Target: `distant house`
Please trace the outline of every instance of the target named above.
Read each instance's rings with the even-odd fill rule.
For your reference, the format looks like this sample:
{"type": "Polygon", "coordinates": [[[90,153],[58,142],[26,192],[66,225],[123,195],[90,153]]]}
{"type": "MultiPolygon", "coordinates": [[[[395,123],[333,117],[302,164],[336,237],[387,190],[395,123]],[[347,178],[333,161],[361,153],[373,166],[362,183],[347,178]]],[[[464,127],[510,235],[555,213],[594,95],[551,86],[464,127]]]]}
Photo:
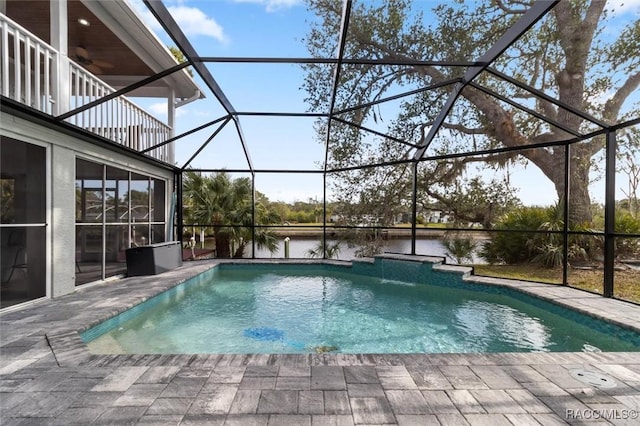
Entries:
{"type": "MultiPolygon", "coordinates": [[[[428,223],[448,223],[452,221],[452,217],[451,215],[440,210],[424,209],[418,209],[417,214],[419,218],[421,217],[428,223]]],[[[396,223],[412,223],[412,212],[404,212],[396,215],[396,223]]]]}
{"type": "Polygon", "coordinates": [[[333,213],[329,218],[329,222],[334,223],[338,225],[345,225],[363,227],[380,226],[381,220],[377,217],[373,215],[351,216],[345,216],[338,213],[333,213]]]}
{"type": "Polygon", "coordinates": [[[428,223],[448,223],[452,221],[452,217],[450,214],[440,210],[430,210],[425,213],[425,218],[428,223]]]}
{"type": "Polygon", "coordinates": [[[162,144],[174,135],[175,109],[190,100],[202,97],[200,89],[184,69],[154,80],[126,94],[104,101],[105,97],[129,85],[176,66],[177,62],[167,48],[143,22],[127,1],[51,0],[32,1],[0,0],[0,92],[1,96],[0,135],[0,175],[2,188],[1,255],[2,278],[1,297],[3,306],[43,297],[53,297],[74,291],[76,285],[124,273],[124,250],[132,245],[165,241],[169,233],[169,200],[174,187],[174,148],[172,143],[162,144]],[[156,98],[167,102],[167,119],[163,120],[137,106],[130,97],[156,98]]]}

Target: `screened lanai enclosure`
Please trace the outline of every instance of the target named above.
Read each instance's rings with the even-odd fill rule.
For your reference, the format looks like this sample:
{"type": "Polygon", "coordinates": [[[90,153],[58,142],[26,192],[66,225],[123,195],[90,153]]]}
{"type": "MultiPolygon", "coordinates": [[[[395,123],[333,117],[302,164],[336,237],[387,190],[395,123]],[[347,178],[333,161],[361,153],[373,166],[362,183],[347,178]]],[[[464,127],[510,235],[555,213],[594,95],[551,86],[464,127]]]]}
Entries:
{"type": "MultiPolygon", "coordinates": [[[[187,257],[320,258],[351,259],[385,252],[446,257],[447,262],[474,265],[474,273],[566,285],[640,304],[640,7],[637,2],[607,1],[509,1],[310,0],[287,8],[275,1],[267,18],[247,14],[231,19],[221,4],[217,22],[231,33],[219,35],[215,43],[192,35],[182,7],[171,2],[145,0],[140,11],[168,44],[174,47],[182,64],[83,106],[85,111],[187,66],[207,97],[189,103],[174,137],[139,151],[145,154],[173,142],[175,149],[174,239],[181,241],[187,257]]],[[[196,8],[205,3],[190,1],[185,6],[196,8]]]]}
{"type": "Polygon", "coordinates": [[[145,2],[194,72],[218,101],[207,122],[174,138],[177,150],[189,152],[178,166],[177,239],[214,257],[320,257],[346,259],[384,252],[447,256],[449,262],[475,264],[477,273],[564,284],[628,300],[640,301],[640,222],[638,199],[640,180],[640,31],[638,11],[615,2],[489,1],[470,2],[344,1],[313,0],[306,4],[309,13],[299,50],[259,41],[264,22],[242,22],[257,47],[220,56],[196,50],[178,19],[160,2],[145,2]],[[308,214],[291,214],[297,203],[308,214]]]}

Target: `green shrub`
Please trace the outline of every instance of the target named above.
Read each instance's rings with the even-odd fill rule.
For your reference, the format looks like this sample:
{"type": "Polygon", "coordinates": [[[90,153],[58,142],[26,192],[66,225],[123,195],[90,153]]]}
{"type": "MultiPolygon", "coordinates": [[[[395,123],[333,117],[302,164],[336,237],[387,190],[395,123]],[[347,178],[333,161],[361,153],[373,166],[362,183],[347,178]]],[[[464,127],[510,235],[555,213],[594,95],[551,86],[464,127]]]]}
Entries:
{"type": "Polygon", "coordinates": [[[514,264],[529,262],[536,254],[536,248],[543,244],[544,234],[538,234],[531,232],[498,232],[502,230],[525,231],[536,231],[541,229],[545,223],[553,222],[555,212],[554,208],[530,207],[520,207],[502,217],[496,224],[490,235],[491,239],[485,243],[480,251],[480,256],[491,264],[499,263],[514,264]]]}
{"type": "MultiPolygon", "coordinates": [[[[564,223],[561,216],[561,210],[557,205],[544,208],[538,207],[522,207],[502,217],[495,226],[496,232],[490,234],[491,239],[481,248],[480,255],[491,264],[501,263],[508,264],[536,263],[546,267],[553,268],[561,266],[563,262],[563,249],[564,239],[562,234],[555,232],[564,230],[564,223]],[[548,232],[499,232],[500,230],[544,231],[548,232]]],[[[581,233],[568,235],[568,261],[589,261],[602,257],[603,243],[603,235],[593,232],[593,224],[584,223],[572,227],[572,231],[581,233]]],[[[631,258],[640,256],[640,237],[617,237],[615,241],[617,258],[631,258]]],[[[617,212],[615,222],[615,233],[640,235],[640,220],[628,213],[617,212]]]]}
{"type": "Polygon", "coordinates": [[[461,264],[466,260],[473,262],[473,253],[477,246],[476,240],[469,236],[461,236],[457,234],[446,235],[442,242],[447,254],[455,260],[457,264],[461,264]]]}
{"type": "Polygon", "coordinates": [[[544,266],[548,268],[553,268],[560,267],[563,262],[563,253],[562,246],[556,245],[551,243],[547,243],[537,248],[538,254],[531,259],[531,263],[536,263],[544,266]]]}
{"type": "Polygon", "coordinates": [[[623,213],[617,212],[615,220],[615,232],[619,233],[632,234],[640,234],[640,218],[636,219],[629,213],[623,213]]]}
{"type": "Polygon", "coordinates": [[[341,250],[341,242],[339,241],[329,242],[326,247],[326,251],[325,248],[324,239],[321,239],[315,247],[308,250],[307,252],[307,256],[313,258],[322,258],[326,254],[327,259],[338,258],[339,254],[341,250]]]}
{"type": "MultiPolygon", "coordinates": [[[[490,263],[520,264],[529,262],[538,264],[550,268],[555,268],[562,265],[564,258],[564,239],[562,234],[557,232],[564,230],[564,223],[561,216],[561,209],[557,205],[544,208],[538,207],[524,207],[514,211],[503,217],[497,224],[495,229],[541,231],[546,232],[508,232],[496,232],[491,234],[491,239],[483,248],[480,255],[490,263]]],[[[602,235],[594,234],[591,224],[581,224],[573,227],[572,231],[581,232],[585,234],[570,234],[567,241],[568,245],[567,255],[569,261],[588,261],[602,255],[602,235]]]]}
{"type": "MultiPolygon", "coordinates": [[[[616,257],[633,257],[640,256],[640,238],[629,237],[629,238],[616,237],[615,241],[616,251],[616,257]]],[[[640,219],[636,219],[630,213],[618,213],[616,214],[615,225],[615,230],[617,233],[632,234],[640,234],[640,219]]]]}

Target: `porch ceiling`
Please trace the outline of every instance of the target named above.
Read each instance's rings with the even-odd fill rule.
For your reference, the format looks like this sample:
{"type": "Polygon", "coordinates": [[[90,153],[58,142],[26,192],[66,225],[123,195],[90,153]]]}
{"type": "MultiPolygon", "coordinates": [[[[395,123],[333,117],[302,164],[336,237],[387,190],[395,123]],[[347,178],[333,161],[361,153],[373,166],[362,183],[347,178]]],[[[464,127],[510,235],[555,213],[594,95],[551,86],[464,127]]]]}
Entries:
{"type": "MultiPolygon", "coordinates": [[[[118,75],[135,76],[147,76],[155,74],[151,69],[80,1],[76,0],[69,0],[68,5],[68,55],[75,60],[76,47],[83,46],[88,52],[91,60],[108,62],[113,68],[101,67],[102,71],[101,78],[118,75]],[[91,24],[87,27],[79,24],[77,19],[85,19],[91,24]]],[[[7,0],[7,14],[14,20],[29,29],[40,38],[50,44],[50,8],[39,5],[35,7],[25,7],[25,2],[20,0],[7,0]]]]}
{"type": "MultiPolygon", "coordinates": [[[[95,2],[86,4],[79,0],[68,0],[67,6],[68,16],[68,56],[73,60],[82,64],[82,60],[78,58],[78,47],[84,48],[90,61],[84,61],[84,65],[92,64],[87,69],[115,88],[119,89],[169,68],[176,64],[169,55],[162,51],[163,47],[157,39],[150,38],[145,29],[135,25],[130,25],[128,12],[115,2],[95,2]],[[88,20],[89,26],[79,24],[80,19],[88,20]],[[130,40],[125,40],[123,32],[118,30],[123,28],[130,40]]],[[[31,2],[26,8],[24,0],[6,0],[6,13],[12,19],[46,42],[51,42],[49,1],[31,2]]],[[[133,96],[166,96],[168,86],[177,90],[177,97],[192,97],[198,87],[188,76],[178,74],[171,76],[130,93],[133,96]]]]}

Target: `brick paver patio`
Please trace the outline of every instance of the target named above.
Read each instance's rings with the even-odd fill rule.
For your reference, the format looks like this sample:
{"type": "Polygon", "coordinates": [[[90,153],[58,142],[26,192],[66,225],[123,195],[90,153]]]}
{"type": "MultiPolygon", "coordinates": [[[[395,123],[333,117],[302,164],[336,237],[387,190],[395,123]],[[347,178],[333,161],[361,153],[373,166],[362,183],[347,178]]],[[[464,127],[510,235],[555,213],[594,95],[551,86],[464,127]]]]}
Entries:
{"type": "MultiPolygon", "coordinates": [[[[128,278],[81,289],[72,295],[40,301],[29,306],[0,314],[0,425],[332,425],[481,425],[640,424],[640,353],[570,353],[387,355],[383,354],[214,355],[92,355],[79,340],[77,331],[123,310],[213,265],[209,263],[193,263],[159,276],[128,278]],[[571,375],[577,368],[605,375],[616,386],[608,388],[593,387],[571,375]]],[[[614,309],[616,317],[640,318],[640,308],[563,288],[543,286],[553,293],[570,291],[573,302],[605,312],[614,309]]]]}

